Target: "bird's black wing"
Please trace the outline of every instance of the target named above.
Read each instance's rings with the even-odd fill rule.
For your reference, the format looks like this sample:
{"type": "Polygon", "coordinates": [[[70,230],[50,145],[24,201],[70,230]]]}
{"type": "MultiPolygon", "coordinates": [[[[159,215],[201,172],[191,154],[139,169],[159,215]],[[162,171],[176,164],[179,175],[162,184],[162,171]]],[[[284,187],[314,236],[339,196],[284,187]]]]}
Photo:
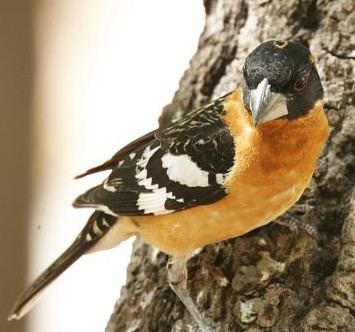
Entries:
{"type": "Polygon", "coordinates": [[[185,117],[168,127],[154,133],[154,137],[126,153],[122,159],[118,160],[109,177],[100,185],[91,189],[76,199],[74,203],[75,207],[91,207],[118,215],[130,215],[163,214],[199,205],[212,203],[224,197],[227,193],[224,184],[225,179],[234,163],[234,142],[228,128],[223,120],[224,110],[224,96],[202,108],[191,112],[185,117]]]}

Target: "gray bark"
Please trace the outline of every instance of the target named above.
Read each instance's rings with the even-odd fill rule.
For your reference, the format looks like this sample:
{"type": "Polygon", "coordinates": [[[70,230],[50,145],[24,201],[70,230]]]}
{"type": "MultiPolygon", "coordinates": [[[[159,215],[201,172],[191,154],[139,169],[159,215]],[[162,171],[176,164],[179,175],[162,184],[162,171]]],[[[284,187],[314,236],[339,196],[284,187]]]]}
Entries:
{"type": "MultiPolygon", "coordinates": [[[[355,35],[355,6],[353,0],[329,1],[303,1],[205,0],[206,24],[200,39],[198,49],[180,82],[180,86],[171,104],[165,107],[159,123],[164,126],[174,118],[242,84],[241,66],[246,55],[263,40],[290,38],[300,40],[308,44],[318,59],[317,67],[325,88],[325,106],[331,127],[331,134],[321,157],[313,181],[300,202],[315,206],[310,212],[298,217],[317,228],[322,238],[319,243],[303,232],[294,233],[282,226],[272,223],[242,237],[205,247],[200,254],[192,258],[188,264],[189,278],[188,284],[193,297],[209,322],[219,331],[355,331],[355,323],[355,114],[354,99],[355,35]]],[[[188,313],[167,284],[165,267],[168,256],[156,251],[138,239],[135,243],[126,286],[122,288],[121,293],[107,326],[107,332],[190,331],[194,323],[188,313]]]]}

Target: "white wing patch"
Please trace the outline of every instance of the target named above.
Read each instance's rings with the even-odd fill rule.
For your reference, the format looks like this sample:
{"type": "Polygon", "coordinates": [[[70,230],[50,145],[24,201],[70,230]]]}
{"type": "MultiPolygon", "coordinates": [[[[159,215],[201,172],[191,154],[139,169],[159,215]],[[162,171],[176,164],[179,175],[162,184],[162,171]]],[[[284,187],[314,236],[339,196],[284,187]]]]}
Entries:
{"type": "MultiPolygon", "coordinates": [[[[176,198],[174,191],[169,190],[165,187],[154,184],[152,178],[147,170],[147,165],[149,161],[160,148],[159,146],[152,149],[149,145],[144,151],[141,158],[137,163],[136,173],[135,177],[139,186],[145,188],[148,192],[140,192],[136,203],[138,210],[143,210],[145,214],[151,213],[157,215],[171,213],[173,210],[165,208],[167,200],[173,200],[180,203],[184,203],[184,198],[176,198]]],[[[186,154],[182,155],[174,155],[168,152],[161,157],[162,172],[166,172],[166,174],[170,180],[191,188],[206,188],[210,186],[209,179],[209,172],[203,170],[192,160],[190,156],[186,154]]],[[[216,182],[221,185],[225,179],[225,175],[217,172],[216,177],[216,182]]]]}
{"type": "Polygon", "coordinates": [[[156,215],[165,214],[172,212],[171,210],[166,210],[165,207],[165,203],[168,198],[175,199],[174,195],[170,192],[168,193],[165,188],[159,188],[161,189],[157,189],[152,193],[140,193],[139,196],[137,203],[138,207],[140,210],[144,210],[145,213],[152,213],[156,215]]]}
{"type": "Polygon", "coordinates": [[[159,188],[158,184],[153,185],[152,182],[153,179],[152,178],[147,176],[147,171],[148,170],[144,169],[136,175],[136,179],[140,180],[138,182],[138,183],[141,187],[142,186],[148,190],[155,190],[159,188]]]}
{"type": "Polygon", "coordinates": [[[223,185],[225,182],[226,176],[228,175],[221,173],[217,173],[216,176],[216,182],[221,185],[223,185]]]}
{"type": "Polygon", "coordinates": [[[137,166],[138,170],[141,170],[135,176],[137,180],[139,185],[142,186],[148,190],[154,190],[158,189],[158,185],[152,185],[152,178],[148,178],[147,176],[147,172],[146,167],[149,160],[159,148],[159,146],[151,150],[150,146],[148,146],[144,151],[141,159],[137,162],[137,166]]]}
{"type": "Polygon", "coordinates": [[[190,187],[205,187],[209,186],[209,173],[199,168],[196,163],[191,160],[190,156],[186,155],[173,155],[170,153],[166,153],[162,158],[162,166],[168,171],[166,171],[169,178],[171,180],[190,187]]]}
{"type": "Polygon", "coordinates": [[[158,184],[152,184],[152,178],[147,176],[146,166],[149,160],[159,148],[159,146],[153,149],[148,146],[143,153],[142,158],[138,161],[137,166],[140,171],[136,174],[136,178],[138,182],[138,184],[148,190],[153,191],[149,193],[140,193],[137,201],[137,205],[139,210],[144,210],[145,214],[152,213],[156,215],[169,213],[170,211],[165,209],[165,203],[168,197],[174,199],[174,195],[171,193],[167,193],[166,188],[158,188],[158,184]]]}
{"type": "Polygon", "coordinates": [[[139,168],[145,168],[149,160],[160,147],[158,146],[152,149],[151,148],[150,146],[147,146],[142,155],[141,159],[137,162],[137,166],[139,166],[139,168]]]}

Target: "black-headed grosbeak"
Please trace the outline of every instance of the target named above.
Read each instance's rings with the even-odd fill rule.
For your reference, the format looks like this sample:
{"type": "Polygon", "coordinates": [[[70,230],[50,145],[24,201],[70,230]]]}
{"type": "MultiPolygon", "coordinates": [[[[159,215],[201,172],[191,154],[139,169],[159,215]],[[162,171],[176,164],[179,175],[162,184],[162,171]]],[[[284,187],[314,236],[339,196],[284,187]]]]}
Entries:
{"type": "Polygon", "coordinates": [[[246,85],[188,114],[168,127],[148,133],[120,150],[107,162],[86,172],[79,177],[104,170],[113,170],[108,178],[101,184],[89,190],[74,201],[74,207],[90,207],[96,209],[86,225],[70,247],[47,269],[34,282],[20,297],[8,319],[19,319],[29,311],[34,302],[46,287],[83,254],[116,246],[122,241],[134,235],[139,235],[147,242],[154,245],[171,256],[167,269],[168,280],[171,287],[183,302],[203,331],[211,331],[188,293],[186,285],[187,276],[186,263],[194,250],[205,245],[242,235],[277,218],[297,202],[310,181],[320,153],[328,135],[328,124],[322,105],[323,90],[313,57],[308,49],[299,43],[287,41],[269,41],[257,47],[246,59],[243,71],[246,85]]]}

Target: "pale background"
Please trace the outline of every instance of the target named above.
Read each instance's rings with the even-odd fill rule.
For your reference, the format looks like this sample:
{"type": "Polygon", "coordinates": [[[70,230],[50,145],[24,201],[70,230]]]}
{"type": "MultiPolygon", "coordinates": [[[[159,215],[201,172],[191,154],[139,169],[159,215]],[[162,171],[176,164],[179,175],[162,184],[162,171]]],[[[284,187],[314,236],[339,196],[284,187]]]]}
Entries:
{"type": "Polygon", "coordinates": [[[129,241],[115,250],[84,257],[60,278],[23,322],[5,322],[6,315],[19,292],[58,255],[69,245],[92,211],[72,209],[71,203],[78,194],[101,181],[104,174],[77,181],[73,181],[73,176],[106,160],[129,141],[157,127],[157,119],[163,106],[169,102],[178,86],[179,80],[197,46],[198,37],[203,25],[204,14],[201,0],[52,0],[30,1],[13,0],[11,4],[0,4],[1,38],[0,58],[1,170],[1,208],[3,212],[1,220],[1,304],[0,331],[57,332],[102,331],[125,279],[131,247],[129,241]]]}

